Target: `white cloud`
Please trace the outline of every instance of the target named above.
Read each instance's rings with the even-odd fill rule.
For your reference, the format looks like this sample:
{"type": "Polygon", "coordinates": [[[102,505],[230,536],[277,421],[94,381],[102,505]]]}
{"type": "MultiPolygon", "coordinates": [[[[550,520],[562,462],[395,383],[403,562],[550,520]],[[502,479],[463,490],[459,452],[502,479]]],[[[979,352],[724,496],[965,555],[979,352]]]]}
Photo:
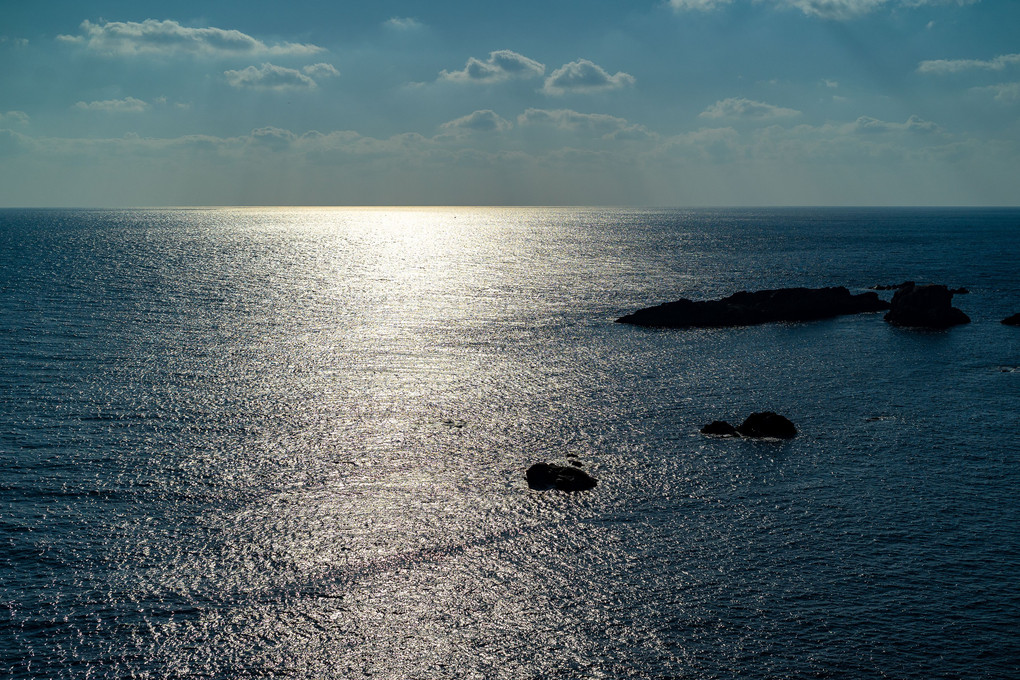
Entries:
{"type": "Polygon", "coordinates": [[[781,5],[800,10],[806,15],[829,19],[845,20],[864,15],[887,4],[889,0],[780,0],[781,5]]]}
{"type": "Polygon", "coordinates": [[[0,37],[0,44],[10,44],[16,47],[23,47],[29,45],[29,40],[22,38],[12,38],[5,35],[0,37]]]}
{"type": "Polygon", "coordinates": [[[756,119],[756,120],[793,117],[801,115],[801,112],[793,109],[780,107],[765,103],[742,98],[728,98],[717,102],[707,108],[699,117],[714,119],[726,118],[743,119],[756,119]]]}
{"type": "Polygon", "coordinates": [[[29,116],[24,112],[14,110],[16,111],[9,111],[5,113],[0,113],[0,123],[4,123],[27,124],[29,120],[29,116]]]}
{"type": "Polygon", "coordinates": [[[635,84],[635,78],[629,74],[621,72],[611,75],[601,67],[584,58],[568,63],[552,72],[545,82],[543,91],[549,94],[584,93],[617,89],[635,84]]]}
{"type": "Polygon", "coordinates": [[[307,90],[317,87],[316,80],[298,70],[279,66],[269,63],[265,63],[260,67],[250,66],[241,70],[228,70],[224,72],[229,84],[237,88],[284,90],[288,89],[297,90],[302,89],[307,90]]]}
{"type": "Polygon", "coordinates": [[[531,125],[547,125],[554,144],[514,146],[519,135],[526,143],[548,135],[535,128],[501,138],[496,151],[485,149],[492,136],[464,136],[459,144],[445,143],[450,135],[426,138],[412,132],[379,139],[348,130],[298,133],[278,128],[263,128],[232,137],[194,135],[171,138],[128,136],[116,138],[33,138],[0,129],[0,203],[119,205],[228,204],[420,204],[424,203],[533,204],[743,204],[1008,203],[1016,194],[1017,143],[1013,138],[977,140],[947,134],[915,134],[933,125],[916,118],[894,123],[869,119],[828,123],[820,126],[760,126],[751,130],[720,126],[657,139],[653,145],[610,144],[582,137],[628,124],[617,117],[557,110],[528,110],[523,118],[531,125]],[[561,127],[578,130],[575,137],[560,133],[561,127]]]}
{"type": "Polygon", "coordinates": [[[974,88],[974,92],[984,92],[993,95],[996,101],[1005,102],[1013,102],[1020,101],[1020,83],[1001,83],[997,85],[991,85],[981,88],[974,88]]]}
{"type": "Polygon", "coordinates": [[[930,60],[922,61],[918,67],[918,71],[922,73],[944,74],[957,73],[972,70],[1002,71],[1009,66],[1020,64],[1020,54],[1005,54],[990,60],[965,59],[961,60],[930,60]]]}
{"type": "Polygon", "coordinates": [[[984,88],[982,90],[993,92],[997,101],[1011,102],[1014,101],[1020,101],[1020,82],[1015,82],[1011,83],[1004,83],[984,88]]]}
{"type": "Polygon", "coordinates": [[[288,149],[298,139],[297,135],[288,130],[272,127],[266,127],[253,130],[246,141],[249,146],[266,149],[274,151],[283,151],[288,149]]]}
{"type": "MultiPolygon", "coordinates": [[[[894,9],[903,7],[912,8],[925,6],[949,4],[964,5],[973,4],[981,0],[752,0],[756,4],[762,4],[780,9],[793,9],[801,11],[805,15],[834,20],[847,20],[862,16],[882,8],[894,9]]],[[[669,4],[675,11],[707,11],[717,9],[732,4],[733,0],[669,0],[669,4]]]]}
{"type": "Polygon", "coordinates": [[[899,133],[906,132],[922,134],[941,132],[941,128],[937,124],[922,119],[916,116],[912,116],[904,123],[895,123],[880,120],[866,116],[862,116],[845,128],[847,132],[861,134],[870,134],[899,133]]]}
{"type": "Polygon", "coordinates": [[[317,64],[306,66],[301,69],[303,73],[313,78],[317,78],[338,77],[340,74],[336,68],[330,64],[326,63],[317,63],[317,64]]]}
{"type": "Polygon", "coordinates": [[[625,119],[604,114],[587,114],[565,109],[550,110],[529,108],[517,118],[519,125],[523,127],[543,125],[578,133],[597,135],[604,139],[644,139],[655,136],[643,126],[630,123],[625,119]]]}
{"type": "Polygon", "coordinates": [[[145,111],[149,108],[149,104],[144,101],[131,97],[117,100],[108,100],[87,102],[81,101],[78,102],[72,107],[77,110],[92,111],[97,111],[111,113],[139,113],[145,111]]]}
{"type": "Polygon", "coordinates": [[[446,131],[454,133],[480,133],[501,132],[514,127],[511,122],[501,117],[491,110],[479,110],[470,114],[443,124],[441,128],[446,131]]]}
{"type": "Polygon", "coordinates": [[[237,30],[226,30],[212,27],[200,28],[191,28],[183,26],[176,21],[148,19],[142,22],[111,22],[93,23],[87,20],[81,24],[82,35],[77,36],[59,35],[58,40],[81,45],[103,54],[129,56],[142,54],[163,55],[185,54],[211,56],[268,55],[304,56],[322,52],[323,48],[313,45],[288,42],[270,45],[237,30]]]}
{"type": "Polygon", "coordinates": [[[8,129],[0,128],[0,159],[9,156],[13,156],[30,151],[35,144],[33,139],[20,134],[8,129]]]}
{"type": "Polygon", "coordinates": [[[515,78],[530,78],[542,76],[546,70],[544,65],[515,52],[508,50],[499,50],[490,52],[488,59],[484,62],[473,57],[469,59],[463,70],[450,72],[445,70],[440,73],[440,79],[458,82],[467,82],[486,83],[497,82],[515,78]]]}
{"type": "Polygon", "coordinates": [[[669,0],[669,5],[674,9],[678,11],[689,10],[695,10],[708,11],[724,5],[730,4],[733,0],[669,0]]]}
{"type": "Polygon", "coordinates": [[[399,31],[413,31],[422,29],[424,26],[419,20],[409,17],[393,17],[382,24],[387,28],[399,31]]]}

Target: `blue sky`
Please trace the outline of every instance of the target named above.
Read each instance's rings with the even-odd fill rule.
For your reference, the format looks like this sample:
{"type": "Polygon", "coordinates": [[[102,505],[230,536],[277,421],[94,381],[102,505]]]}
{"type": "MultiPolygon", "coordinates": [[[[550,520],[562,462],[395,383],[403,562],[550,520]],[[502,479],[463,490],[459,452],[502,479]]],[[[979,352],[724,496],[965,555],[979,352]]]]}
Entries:
{"type": "Polygon", "coordinates": [[[11,0],[0,7],[0,206],[517,204],[710,206],[715,205],[1015,205],[1020,203],[1020,2],[1009,0],[610,0],[505,3],[433,2],[322,3],[318,2],[35,2],[11,0]]]}

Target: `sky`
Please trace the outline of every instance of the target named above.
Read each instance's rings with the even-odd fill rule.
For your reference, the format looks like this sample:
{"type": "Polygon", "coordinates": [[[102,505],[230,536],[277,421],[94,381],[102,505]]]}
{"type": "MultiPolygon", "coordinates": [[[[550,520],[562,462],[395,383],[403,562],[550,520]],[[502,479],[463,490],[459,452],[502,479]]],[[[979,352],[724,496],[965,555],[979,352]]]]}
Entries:
{"type": "Polygon", "coordinates": [[[1020,205],[1020,0],[567,0],[490,3],[460,1],[276,2],[6,0],[0,4],[0,207],[91,207],[239,205],[613,205],[660,206],[887,205],[1020,205]]]}

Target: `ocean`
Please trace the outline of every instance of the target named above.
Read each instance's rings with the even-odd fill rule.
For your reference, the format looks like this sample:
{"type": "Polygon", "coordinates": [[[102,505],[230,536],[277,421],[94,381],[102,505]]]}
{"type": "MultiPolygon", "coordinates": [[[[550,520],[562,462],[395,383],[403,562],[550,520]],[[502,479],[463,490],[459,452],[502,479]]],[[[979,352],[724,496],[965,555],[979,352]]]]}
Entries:
{"type": "Polygon", "coordinates": [[[0,668],[8,678],[886,678],[1020,678],[1020,330],[998,323],[1020,309],[1020,209],[794,209],[662,210],[560,208],[0,210],[0,668]],[[843,285],[855,292],[910,279],[969,289],[953,299],[973,322],[939,332],[891,327],[876,313],[805,323],[717,329],[655,330],[613,323],[623,313],[683,297],[708,300],[742,290],[843,285]],[[764,410],[786,414],[801,434],[785,442],[705,438],[700,426],[764,410]],[[570,456],[599,482],[594,491],[530,491],[523,473],[534,462],[565,463],[570,456]]]}

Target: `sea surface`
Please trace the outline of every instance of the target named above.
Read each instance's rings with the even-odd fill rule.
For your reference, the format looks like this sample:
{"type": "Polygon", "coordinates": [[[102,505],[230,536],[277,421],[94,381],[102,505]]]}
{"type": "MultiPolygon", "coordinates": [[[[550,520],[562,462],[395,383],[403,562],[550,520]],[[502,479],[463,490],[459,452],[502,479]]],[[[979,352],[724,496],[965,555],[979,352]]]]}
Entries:
{"type": "Polygon", "coordinates": [[[0,210],[0,675],[6,678],[762,678],[1020,678],[1020,330],[998,323],[1020,309],[1020,209],[854,209],[682,210],[434,208],[344,209],[0,210]],[[845,285],[855,292],[908,279],[970,289],[953,300],[973,321],[941,333],[893,328],[875,313],[810,323],[703,330],[652,330],[613,323],[618,316],[660,302],[776,287],[845,285]],[[713,439],[697,431],[711,419],[738,421],[760,409],[783,413],[801,433],[789,442],[713,439]],[[563,462],[575,455],[600,484],[584,494],[528,490],[523,471],[535,461],[563,462]]]}

